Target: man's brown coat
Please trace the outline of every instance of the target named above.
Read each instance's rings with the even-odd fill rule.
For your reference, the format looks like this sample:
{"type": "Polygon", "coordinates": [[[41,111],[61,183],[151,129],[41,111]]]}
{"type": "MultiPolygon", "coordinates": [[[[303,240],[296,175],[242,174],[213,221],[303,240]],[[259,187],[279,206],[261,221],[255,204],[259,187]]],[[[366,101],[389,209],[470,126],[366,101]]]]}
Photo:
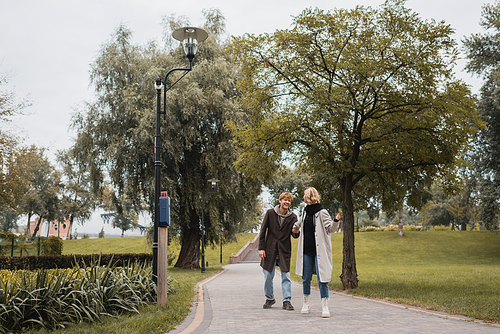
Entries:
{"type": "MultiPolygon", "coordinates": [[[[280,227],[278,215],[274,208],[267,210],[262,223],[259,238],[259,250],[264,250],[267,256],[262,260],[261,258],[261,267],[268,271],[272,271],[275,262],[277,249],[279,254],[280,264],[282,272],[290,272],[291,246],[290,236],[292,235],[292,229],[294,224],[297,220],[297,216],[293,213],[284,218],[283,224],[280,227]]],[[[298,234],[293,236],[297,238],[298,234]]]]}

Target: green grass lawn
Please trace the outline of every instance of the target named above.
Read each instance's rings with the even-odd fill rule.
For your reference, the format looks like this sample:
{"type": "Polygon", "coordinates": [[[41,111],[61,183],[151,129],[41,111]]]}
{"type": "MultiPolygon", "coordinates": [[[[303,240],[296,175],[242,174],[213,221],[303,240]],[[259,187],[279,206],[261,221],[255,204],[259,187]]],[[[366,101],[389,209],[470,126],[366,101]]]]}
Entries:
{"type": "MultiPolygon", "coordinates": [[[[488,321],[500,322],[500,233],[481,231],[458,232],[446,231],[427,232],[405,231],[405,236],[400,238],[395,230],[394,232],[364,232],[355,234],[355,246],[359,288],[348,293],[378,298],[455,314],[459,314],[488,321]]],[[[339,278],[342,266],[342,234],[332,234],[334,261],[334,269],[330,287],[341,291],[342,285],[339,278]]],[[[295,274],[295,253],[297,241],[294,241],[294,254],[292,258],[292,278],[300,282],[301,278],[295,274]]]]}
{"type": "Polygon", "coordinates": [[[146,236],[142,236],[140,237],[114,238],[79,239],[67,240],[63,241],[63,255],[70,254],[108,254],[113,253],[117,254],[128,253],[152,253],[152,246],[147,244],[146,236]]]}

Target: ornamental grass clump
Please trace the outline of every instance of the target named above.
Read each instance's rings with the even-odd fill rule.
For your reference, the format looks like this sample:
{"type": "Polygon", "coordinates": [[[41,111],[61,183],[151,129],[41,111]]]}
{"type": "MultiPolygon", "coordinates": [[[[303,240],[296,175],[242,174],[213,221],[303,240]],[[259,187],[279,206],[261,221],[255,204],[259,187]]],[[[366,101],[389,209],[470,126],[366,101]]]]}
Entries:
{"type": "MultiPolygon", "coordinates": [[[[85,321],[98,321],[105,316],[114,316],[124,313],[139,313],[140,306],[156,302],[156,286],[152,279],[151,265],[143,264],[134,264],[127,267],[118,267],[93,265],[87,268],[57,269],[30,271],[0,271],[0,332],[21,331],[31,328],[41,328],[52,329],[63,328],[72,323],[79,323],[85,321]]],[[[172,285],[173,281],[169,279],[168,293],[174,292],[172,285]]]]}

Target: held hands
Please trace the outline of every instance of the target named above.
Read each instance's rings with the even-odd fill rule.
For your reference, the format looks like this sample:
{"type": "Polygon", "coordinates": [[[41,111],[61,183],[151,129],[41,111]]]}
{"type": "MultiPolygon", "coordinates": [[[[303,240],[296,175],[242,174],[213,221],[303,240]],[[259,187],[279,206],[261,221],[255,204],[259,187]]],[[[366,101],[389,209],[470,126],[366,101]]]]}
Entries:
{"type": "Polygon", "coordinates": [[[265,250],[259,250],[259,257],[264,260],[265,256],[266,258],[265,250]]]}
{"type": "Polygon", "coordinates": [[[292,231],[294,233],[299,233],[300,230],[297,228],[293,228],[292,231]]]}

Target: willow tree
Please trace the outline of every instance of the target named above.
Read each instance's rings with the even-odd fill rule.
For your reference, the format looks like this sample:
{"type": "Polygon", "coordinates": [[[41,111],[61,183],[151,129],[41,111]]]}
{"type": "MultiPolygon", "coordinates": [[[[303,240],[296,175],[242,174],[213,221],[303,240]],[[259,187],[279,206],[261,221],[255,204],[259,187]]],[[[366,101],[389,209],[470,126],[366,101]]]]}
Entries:
{"type": "MultiPolygon", "coordinates": [[[[181,249],[176,266],[184,268],[199,268],[202,203],[202,198],[210,189],[207,180],[213,178],[220,179],[214,194],[206,197],[205,221],[206,239],[208,243],[219,241],[222,229],[228,241],[234,238],[238,224],[254,215],[257,197],[260,193],[260,184],[245,177],[235,169],[236,150],[232,146],[233,138],[226,123],[230,121],[239,123],[245,118],[238,93],[235,88],[237,72],[224,49],[224,19],[217,10],[204,11],[206,22],[203,28],[209,33],[209,38],[200,44],[192,70],[167,93],[165,118],[161,125],[162,190],[166,190],[171,198],[172,212],[172,225],[169,230],[169,235],[180,236],[181,249]]],[[[74,149],[80,161],[88,168],[94,191],[98,192],[104,187],[104,181],[108,179],[118,201],[127,199],[138,213],[144,209],[154,214],[154,140],[156,120],[156,92],[154,85],[156,79],[164,76],[170,69],[187,67],[188,62],[182,47],[167,40],[166,51],[155,42],[151,42],[144,46],[131,44],[131,32],[126,26],[119,26],[111,40],[103,45],[96,60],[92,63],[91,81],[96,91],[96,100],[74,117],[74,126],[78,134],[74,149]]],[[[164,20],[166,36],[182,24],[171,17],[164,20]]],[[[173,73],[169,78],[168,86],[180,78],[173,73]]]]}
{"type": "Polygon", "coordinates": [[[487,125],[484,131],[480,132],[477,137],[477,144],[473,159],[475,176],[478,180],[478,187],[477,196],[481,202],[480,209],[481,221],[488,230],[495,230],[499,228],[500,214],[499,216],[500,184],[500,105],[499,101],[500,85],[500,67],[499,63],[500,55],[499,47],[500,43],[500,2],[497,1],[493,4],[483,4],[480,25],[487,31],[483,34],[474,34],[463,40],[464,47],[468,61],[466,68],[468,72],[483,76],[484,83],[480,91],[480,99],[478,108],[487,125]]]}
{"type": "Polygon", "coordinates": [[[66,237],[70,240],[75,219],[81,224],[90,219],[96,207],[97,199],[93,197],[90,189],[89,174],[85,166],[82,166],[77,163],[74,150],[62,150],[57,152],[57,159],[61,167],[61,174],[63,182],[63,187],[60,202],[59,200],[60,211],[60,215],[69,221],[69,227],[66,237]]]}
{"type": "Polygon", "coordinates": [[[261,35],[247,35],[233,39],[232,50],[244,77],[239,86],[245,96],[246,106],[254,112],[248,124],[238,128],[237,137],[241,155],[238,161],[241,169],[251,175],[269,177],[284,159],[292,159],[314,178],[320,191],[338,187],[344,218],[343,260],[341,280],[345,289],[358,288],[354,243],[353,192],[370,191],[363,196],[368,197],[388,188],[394,188],[396,197],[407,196],[409,186],[402,176],[434,175],[445,169],[452,171],[480,123],[469,87],[454,77],[453,66],[458,54],[456,43],[451,37],[453,29],[443,22],[425,21],[416,13],[404,6],[404,1],[386,1],[379,8],[362,7],[325,11],[318,9],[307,9],[293,19],[292,28],[261,35]]]}

